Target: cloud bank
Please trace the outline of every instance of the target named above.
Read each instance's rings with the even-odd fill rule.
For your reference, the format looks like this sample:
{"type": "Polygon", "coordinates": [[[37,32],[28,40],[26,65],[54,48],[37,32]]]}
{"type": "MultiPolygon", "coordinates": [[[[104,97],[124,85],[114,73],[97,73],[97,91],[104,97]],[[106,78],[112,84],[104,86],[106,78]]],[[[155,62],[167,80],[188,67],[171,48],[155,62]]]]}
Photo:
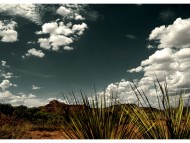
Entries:
{"type": "MultiPolygon", "coordinates": [[[[154,28],[151,32],[148,39],[157,43],[158,43],[158,46],[153,48],[157,48],[156,52],[148,57],[147,59],[143,60],[139,66],[132,69],[128,70],[129,73],[136,73],[143,72],[144,76],[135,83],[139,86],[139,89],[143,89],[149,100],[153,106],[158,107],[156,93],[154,85],[154,79],[156,75],[162,84],[166,79],[167,83],[169,92],[170,92],[171,98],[174,102],[175,95],[179,93],[176,92],[182,91],[186,91],[183,95],[184,101],[188,99],[190,94],[189,92],[190,78],[189,80],[190,72],[190,19],[185,19],[177,18],[172,24],[168,26],[164,25],[154,28]]],[[[117,83],[113,83],[107,86],[106,91],[106,96],[111,96],[111,93],[117,92],[117,98],[122,102],[137,103],[137,99],[134,93],[131,88],[132,83],[123,79],[117,83]]]]}

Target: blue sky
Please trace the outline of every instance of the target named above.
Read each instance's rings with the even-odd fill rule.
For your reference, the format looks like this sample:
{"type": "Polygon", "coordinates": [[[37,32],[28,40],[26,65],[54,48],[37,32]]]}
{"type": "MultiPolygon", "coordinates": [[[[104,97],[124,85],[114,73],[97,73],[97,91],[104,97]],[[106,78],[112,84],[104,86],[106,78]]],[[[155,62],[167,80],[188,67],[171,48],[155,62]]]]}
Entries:
{"type": "MultiPolygon", "coordinates": [[[[134,80],[147,92],[151,101],[155,102],[155,94],[152,87],[153,79],[156,73],[162,83],[165,76],[170,84],[171,93],[178,89],[187,90],[190,82],[188,79],[189,73],[189,59],[190,53],[189,49],[190,41],[189,37],[190,23],[188,11],[189,11],[189,5],[155,4],[144,4],[142,5],[128,4],[51,4],[47,5],[41,4],[0,4],[0,52],[1,68],[0,75],[1,83],[0,102],[15,105],[38,106],[43,105],[54,99],[63,101],[61,92],[67,95],[71,91],[77,94],[81,90],[85,92],[89,95],[94,92],[94,84],[101,96],[103,89],[109,97],[111,91],[117,91],[119,100],[123,102],[127,101],[136,103],[136,98],[130,88],[131,81],[134,80]]],[[[188,93],[184,96],[188,98],[188,93]]]]}

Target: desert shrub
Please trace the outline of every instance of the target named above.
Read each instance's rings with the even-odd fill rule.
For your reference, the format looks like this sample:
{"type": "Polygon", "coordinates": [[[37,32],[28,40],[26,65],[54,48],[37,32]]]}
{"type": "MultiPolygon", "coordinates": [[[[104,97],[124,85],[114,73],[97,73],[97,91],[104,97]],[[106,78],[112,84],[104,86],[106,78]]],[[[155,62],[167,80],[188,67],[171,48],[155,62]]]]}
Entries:
{"type": "Polygon", "coordinates": [[[22,119],[20,118],[24,119],[22,118],[27,118],[26,113],[27,115],[27,107],[22,105],[21,105],[17,107],[16,106],[13,114],[16,119],[22,119]]]}

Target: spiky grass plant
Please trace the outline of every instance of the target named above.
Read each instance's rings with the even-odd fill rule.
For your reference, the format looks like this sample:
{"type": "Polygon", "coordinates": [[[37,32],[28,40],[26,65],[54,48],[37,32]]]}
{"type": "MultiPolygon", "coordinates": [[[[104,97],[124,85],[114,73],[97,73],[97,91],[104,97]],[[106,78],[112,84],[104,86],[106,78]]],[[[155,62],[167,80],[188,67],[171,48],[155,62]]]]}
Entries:
{"type": "Polygon", "coordinates": [[[156,78],[158,86],[158,89],[155,82],[155,87],[157,95],[157,99],[159,107],[159,112],[155,112],[152,107],[148,99],[146,94],[142,91],[140,91],[136,85],[132,86],[135,93],[135,94],[139,100],[141,105],[143,104],[142,101],[148,103],[148,107],[150,108],[150,113],[146,112],[143,108],[133,108],[132,112],[129,113],[126,109],[126,113],[130,115],[130,117],[134,119],[134,118],[137,120],[133,120],[133,122],[139,129],[143,137],[143,138],[150,139],[189,139],[190,137],[190,113],[188,109],[189,108],[184,108],[184,102],[182,99],[182,92],[179,97],[179,102],[177,106],[178,107],[172,107],[171,102],[171,101],[167,87],[167,84],[161,85],[158,79],[156,78]],[[160,96],[158,90],[161,92],[160,96]]]}
{"type": "MultiPolygon", "coordinates": [[[[136,134],[135,133],[137,132],[137,128],[133,125],[126,114],[124,114],[124,109],[122,105],[118,105],[116,101],[111,96],[110,99],[110,104],[106,103],[106,98],[104,94],[103,98],[99,98],[97,94],[95,92],[95,99],[91,100],[85,96],[81,92],[82,98],[82,104],[83,108],[77,113],[75,112],[70,114],[69,116],[70,122],[66,123],[68,126],[67,130],[64,130],[63,133],[64,138],[73,139],[119,139],[134,138],[138,138],[136,134]],[[119,111],[116,109],[120,108],[120,110],[119,111]]],[[[76,99],[74,95],[75,103],[75,104],[80,105],[81,105],[76,99]]]]}

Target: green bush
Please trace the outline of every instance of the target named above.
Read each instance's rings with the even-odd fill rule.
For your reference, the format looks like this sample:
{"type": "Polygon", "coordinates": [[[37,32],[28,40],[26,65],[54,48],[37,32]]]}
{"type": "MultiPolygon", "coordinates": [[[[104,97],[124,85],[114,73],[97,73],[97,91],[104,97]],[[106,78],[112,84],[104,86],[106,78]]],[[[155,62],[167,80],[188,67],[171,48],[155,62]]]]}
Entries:
{"type": "Polygon", "coordinates": [[[14,107],[11,106],[13,105],[7,104],[0,104],[0,112],[4,114],[9,116],[12,115],[14,111],[14,107]]]}

